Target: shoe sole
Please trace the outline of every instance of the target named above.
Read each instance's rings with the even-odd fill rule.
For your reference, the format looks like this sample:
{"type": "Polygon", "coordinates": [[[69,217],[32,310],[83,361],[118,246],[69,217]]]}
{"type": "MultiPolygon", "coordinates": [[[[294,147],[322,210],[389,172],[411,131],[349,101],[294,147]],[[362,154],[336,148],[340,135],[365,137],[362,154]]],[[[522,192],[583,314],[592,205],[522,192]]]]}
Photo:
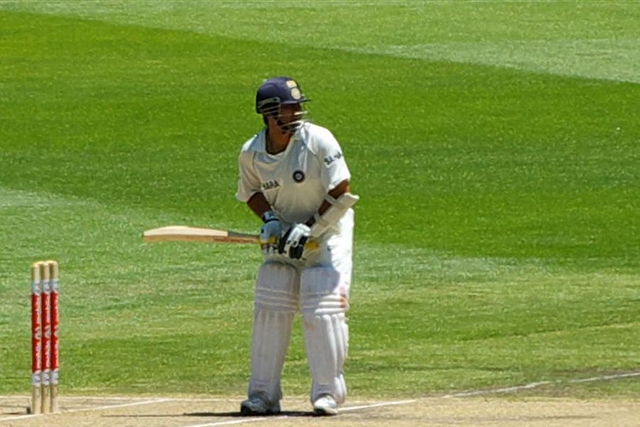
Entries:
{"type": "Polygon", "coordinates": [[[278,415],[281,411],[277,411],[269,410],[265,412],[261,412],[255,411],[245,406],[241,406],[241,409],[240,414],[243,416],[263,416],[278,415]]]}
{"type": "Polygon", "coordinates": [[[324,408],[314,408],[314,414],[320,416],[333,416],[338,415],[338,409],[324,408]]]}

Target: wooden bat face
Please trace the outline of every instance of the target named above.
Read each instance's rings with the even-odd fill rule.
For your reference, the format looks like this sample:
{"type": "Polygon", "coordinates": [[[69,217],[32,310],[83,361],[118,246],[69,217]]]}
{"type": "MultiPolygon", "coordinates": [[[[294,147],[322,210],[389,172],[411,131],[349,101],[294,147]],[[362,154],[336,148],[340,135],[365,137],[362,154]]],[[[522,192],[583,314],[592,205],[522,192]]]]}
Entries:
{"type": "Polygon", "coordinates": [[[254,244],[258,243],[258,236],[256,235],[216,229],[190,227],[188,226],[168,226],[157,228],[144,231],[143,236],[143,241],[148,242],[181,241],[211,243],[215,242],[222,243],[247,243],[254,244]]]}

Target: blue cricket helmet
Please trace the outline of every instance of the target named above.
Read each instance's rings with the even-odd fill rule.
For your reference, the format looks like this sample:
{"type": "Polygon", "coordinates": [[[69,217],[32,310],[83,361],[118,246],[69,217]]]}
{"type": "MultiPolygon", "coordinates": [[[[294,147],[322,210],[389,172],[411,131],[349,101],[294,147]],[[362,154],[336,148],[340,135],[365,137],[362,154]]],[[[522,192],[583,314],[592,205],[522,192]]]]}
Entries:
{"type": "Polygon", "coordinates": [[[256,112],[264,115],[277,114],[281,105],[287,105],[298,104],[310,101],[304,95],[299,85],[294,79],[284,76],[279,77],[275,77],[265,80],[258,89],[256,96],[256,112]]]}

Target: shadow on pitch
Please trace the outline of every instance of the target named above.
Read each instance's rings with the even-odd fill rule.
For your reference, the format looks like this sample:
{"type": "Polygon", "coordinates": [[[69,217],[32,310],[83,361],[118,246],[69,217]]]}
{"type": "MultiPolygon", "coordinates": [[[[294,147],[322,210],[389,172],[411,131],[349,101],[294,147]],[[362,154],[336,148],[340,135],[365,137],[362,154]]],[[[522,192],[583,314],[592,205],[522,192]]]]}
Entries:
{"type": "Polygon", "coordinates": [[[294,411],[283,411],[277,414],[263,415],[244,416],[239,412],[204,412],[184,413],[183,416],[198,417],[224,417],[247,418],[252,418],[275,417],[313,417],[317,415],[312,412],[294,411]]]}
{"type": "Polygon", "coordinates": [[[266,415],[243,416],[240,412],[200,412],[184,413],[180,415],[174,414],[146,414],[112,415],[106,414],[102,415],[102,418],[170,418],[179,416],[188,417],[220,417],[241,418],[245,418],[249,419],[254,418],[270,418],[285,417],[289,418],[300,417],[316,417],[317,415],[312,412],[294,411],[283,411],[278,414],[266,415]]]}

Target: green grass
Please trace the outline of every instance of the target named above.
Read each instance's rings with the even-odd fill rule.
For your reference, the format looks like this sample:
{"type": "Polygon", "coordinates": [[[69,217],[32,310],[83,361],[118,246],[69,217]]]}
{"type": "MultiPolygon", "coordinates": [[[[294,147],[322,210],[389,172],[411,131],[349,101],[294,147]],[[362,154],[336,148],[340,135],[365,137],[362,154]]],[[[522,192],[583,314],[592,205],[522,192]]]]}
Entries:
{"type": "MultiPolygon", "coordinates": [[[[330,128],[341,143],[353,174],[352,188],[361,198],[357,210],[355,270],[350,317],[351,345],[346,377],[355,396],[413,396],[550,381],[549,385],[526,393],[583,397],[638,395],[638,378],[576,384],[575,379],[637,371],[640,253],[640,153],[637,148],[640,69],[638,18],[640,7],[632,2],[368,2],[308,2],[301,8],[267,2],[20,2],[0,1],[0,326],[0,394],[25,394],[29,387],[29,263],[46,257],[60,260],[62,280],[62,394],[244,394],[248,373],[253,278],[261,257],[257,248],[237,245],[142,244],[141,230],[176,223],[255,231],[260,224],[234,197],[239,146],[262,126],[252,107],[255,88],[269,75],[288,74],[297,77],[305,89],[315,121],[330,128]]],[[[285,393],[306,395],[309,381],[298,320],[285,370],[285,393]]]]}

